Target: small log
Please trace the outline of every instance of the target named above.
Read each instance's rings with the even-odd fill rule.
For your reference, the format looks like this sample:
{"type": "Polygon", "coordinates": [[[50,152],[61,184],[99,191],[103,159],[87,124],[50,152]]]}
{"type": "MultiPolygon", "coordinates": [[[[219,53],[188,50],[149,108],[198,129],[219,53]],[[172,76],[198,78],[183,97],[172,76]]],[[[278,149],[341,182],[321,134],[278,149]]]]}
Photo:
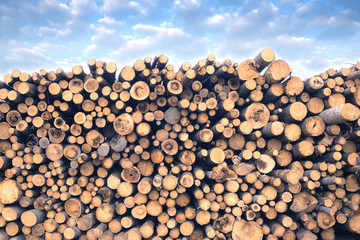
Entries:
{"type": "Polygon", "coordinates": [[[239,64],[237,72],[238,72],[238,78],[244,81],[247,80],[251,80],[257,78],[259,75],[259,73],[256,68],[256,64],[254,60],[248,59],[239,64]]]}
{"type": "Polygon", "coordinates": [[[21,214],[25,211],[21,208],[16,206],[9,206],[4,208],[3,208],[1,213],[3,218],[7,221],[14,221],[20,218],[21,214]]]}
{"type": "Polygon", "coordinates": [[[135,100],[139,101],[144,100],[149,96],[150,92],[150,90],[148,84],[142,81],[139,81],[132,85],[132,86],[130,90],[130,96],[135,100]]]}
{"type": "Polygon", "coordinates": [[[178,109],[174,107],[171,107],[165,111],[164,116],[164,120],[168,123],[172,125],[173,125],[179,122],[181,116],[180,113],[179,109],[178,109]]]}
{"type": "Polygon", "coordinates": [[[275,58],[275,53],[269,48],[264,48],[254,59],[256,68],[258,72],[260,72],[270,64],[275,58]]]}
{"type": "Polygon", "coordinates": [[[11,131],[10,133],[11,126],[6,122],[0,122],[0,138],[1,140],[5,140],[9,138],[11,135],[11,131]]]}
{"type": "Polygon", "coordinates": [[[131,211],[131,214],[134,218],[139,219],[144,219],[146,217],[147,213],[146,206],[144,205],[137,205],[139,206],[135,206],[131,211]]]}
{"type": "Polygon", "coordinates": [[[310,92],[315,92],[321,89],[325,85],[324,81],[321,77],[317,76],[312,76],[314,77],[311,77],[305,81],[305,89],[310,92]]]}
{"type": "Polygon", "coordinates": [[[69,227],[68,229],[67,227],[63,233],[64,237],[67,239],[77,239],[81,236],[81,232],[79,228],[75,227],[69,227]]]}
{"type": "Polygon", "coordinates": [[[268,84],[272,84],[277,83],[286,78],[290,73],[290,68],[288,64],[283,60],[276,60],[272,62],[264,74],[265,79],[268,84]]]}
{"type": "Polygon", "coordinates": [[[293,146],[293,153],[294,157],[301,158],[307,157],[313,154],[314,152],[314,147],[312,143],[304,140],[298,143],[293,146]]]}
{"type": "Polygon", "coordinates": [[[210,177],[213,179],[215,179],[216,182],[222,182],[226,180],[230,180],[235,179],[237,178],[237,174],[229,168],[225,162],[222,163],[213,168],[213,172],[212,172],[210,177]]]}
{"type": "Polygon", "coordinates": [[[232,233],[232,239],[237,240],[258,240],[263,239],[263,233],[260,226],[255,222],[254,221],[250,221],[248,222],[242,219],[240,220],[236,220],[234,223],[232,233]]]}
{"type": "Polygon", "coordinates": [[[118,134],[123,136],[132,133],[134,129],[134,122],[132,116],[127,113],[123,113],[114,119],[113,125],[114,129],[118,134]]]}
{"type": "Polygon", "coordinates": [[[310,231],[303,228],[300,228],[300,229],[296,231],[296,235],[297,239],[302,240],[316,240],[318,239],[316,235],[310,231]]]}
{"type": "Polygon", "coordinates": [[[233,165],[232,168],[236,173],[237,174],[240,176],[244,176],[248,174],[254,170],[255,169],[255,165],[254,164],[246,163],[241,163],[237,165],[233,165]]]}
{"type": "Polygon", "coordinates": [[[318,212],[317,217],[317,223],[320,228],[325,229],[331,228],[331,227],[335,225],[336,222],[335,217],[330,215],[323,212],[318,212]]]}
{"type": "Polygon", "coordinates": [[[79,218],[78,219],[76,223],[78,228],[82,231],[87,231],[91,229],[95,224],[96,222],[96,218],[95,213],[90,213],[85,215],[84,215],[79,218]]]}
{"type": "Polygon", "coordinates": [[[272,173],[274,176],[279,178],[285,182],[292,184],[296,184],[298,183],[300,178],[302,174],[298,169],[294,169],[290,170],[274,170],[272,173]]]}
{"type": "Polygon", "coordinates": [[[146,205],[147,213],[147,214],[151,216],[158,216],[162,213],[163,207],[162,209],[162,205],[160,205],[158,201],[154,200],[149,201],[146,205]]]}
{"type": "Polygon", "coordinates": [[[310,212],[314,210],[317,205],[318,201],[315,197],[310,194],[306,192],[301,192],[299,193],[294,195],[293,201],[290,207],[290,209],[294,212],[310,212]]]}
{"type": "Polygon", "coordinates": [[[345,227],[349,230],[354,233],[360,234],[360,224],[359,226],[360,215],[358,214],[353,215],[355,216],[350,217],[346,223],[345,222],[345,227]]]}
{"type": "Polygon", "coordinates": [[[245,119],[250,122],[254,130],[255,129],[259,129],[265,126],[267,122],[268,122],[270,117],[270,113],[268,109],[264,104],[260,103],[252,103],[252,104],[242,111],[242,113],[245,119]]]}
{"type": "Polygon", "coordinates": [[[134,80],[135,76],[135,71],[132,67],[126,66],[128,67],[124,67],[121,71],[119,75],[119,80],[126,81],[130,82],[130,81],[134,80]]]}
{"type": "Polygon", "coordinates": [[[171,139],[168,139],[166,140],[161,143],[161,147],[166,154],[169,155],[173,155],[177,154],[178,150],[178,144],[175,140],[171,139]]]}
{"type": "Polygon", "coordinates": [[[67,200],[64,205],[64,209],[69,216],[74,217],[79,217],[83,214],[84,210],[84,207],[80,200],[76,198],[71,198],[67,200]]]}
{"type": "Polygon", "coordinates": [[[177,187],[178,183],[178,178],[175,176],[170,174],[166,176],[165,176],[162,183],[164,189],[168,190],[169,191],[173,190],[177,187]]]}
{"type": "Polygon", "coordinates": [[[298,77],[293,76],[288,79],[288,80],[284,82],[284,93],[290,97],[298,96],[299,95],[303,92],[304,88],[304,84],[303,80],[298,77]]]}
{"type": "Polygon", "coordinates": [[[213,149],[209,150],[208,158],[208,162],[211,164],[218,164],[222,163],[225,159],[225,153],[222,149],[215,147],[217,148],[211,148],[213,149]]]}
{"type": "Polygon", "coordinates": [[[11,179],[6,178],[0,182],[0,203],[3,204],[12,204],[17,202],[20,198],[22,196],[22,192],[20,188],[20,184],[17,182],[11,179]]]}
{"type": "Polygon", "coordinates": [[[127,146],[127,140],[125,136],[117,135],[116,135],[112,137],[109,143],[110,143],[110,149],[116,152],[122,152],[127,146]]]}
{"type": "Polygon", "coordinates": [[[314,137],[320,136],[325,130],[325,124],[323,120],[318,116],[313,116],[305,119],[304,120],[301,125],[302,132],[307,136],[314,137]]]}
{"type": "Polygon", "coordinates": [[[266,154],[261,154],[261,155],[255,162],[257,169],[262,173],[268,173],[272,171],[274,169],[275,165],[275,160],[270,156],[266,154]]]}
{"type": "Polygon", "coordinates": [[[270,122],[265,125],[262,129],[262,136],[265,137],[273,137],[281,135],[283,132],[285,127],[283,123],[278,121],[273,121],[275,122],[270,122]]]}
{"type": "Polygon", "coordinates": [[[122,170],[121,174],[121,178],[126,181],[130,183],[136,183],[140,180],[141,174],[138,168],[136,167],[129,167],[131,168],[126,168],[122,170]]]}
{"type": "Polygon", "coordinates": [[[85,139],[87,144],[88,143],[91,147],[96,148],[98,148],[104,141],[105,140],[104,137],[99,131],[95,130],[91,130],[86,134],[85,139]]]}
{"type": "Polygon", "coordinates": [[[216,229],[224,233],[228,233],[232,231],[235,221],[235,217],[231,214],[224,214],[224,216],[217,219],[213,222],[213,226],[215,230],[216,229]]]}
{"type": "Polygon", "coordinates": [[[346,121],[353,121],[357,120],[360,116],[360,111],[358,107],[349,103],[347,103],[342,105],[338,106],[322,111],[319,115],[324,121],[327,124],[337,124],[342,123],[346,121]]]}
{"type": "Polygon", "coordinates": [[[194,137],[194,139],[198,141],[199,142],[201,142],[206,143],[211,142],[212,138],[213,140],[213,134],[214,136],[213,132],[209,129],[202,129],[196,133],[194,137]]]}
{"type": "Polygon", "coordinates": [[[96,218],[99,222],[106,223],[110,222],[113,218],[114,214],[114,207],[111,205],[107,203],[102,203],[96,210],[96,218]]]}
{"type": "Polygon", "coordinates": [[[31,227],[35,225],[44,221],[46,216],[44,212],[45,211],[42,211],[37,209],[33,209],[28,211],[27,211],[22,214],[21,217],[21,221],[25,226],[30,227],[31,227]]]}
{"type": "Polygon", "coordinates": [[[302,121],[305,118],[307,114],[307,109],[305,105],[303,103],[299,102],[296,102],[291,104],[284,109],[281,114],[282,119],[286,122],[302,121]]]}

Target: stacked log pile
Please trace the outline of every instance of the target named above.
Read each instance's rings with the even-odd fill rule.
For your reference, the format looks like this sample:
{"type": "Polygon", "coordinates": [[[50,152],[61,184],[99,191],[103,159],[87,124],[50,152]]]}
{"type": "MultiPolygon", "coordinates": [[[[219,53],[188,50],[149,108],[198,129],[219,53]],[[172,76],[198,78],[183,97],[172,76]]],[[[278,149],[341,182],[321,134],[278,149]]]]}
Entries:
{"type": "Polygon", "coordinates": [[[360,190],[359,180],[360,160],[358,152],[360,136],[360,63],[337,70],[331,69],[304,80],[291,74],[292,70],[284,60],[276,59],[273,50],[265,49],[254,58],[237,63],[228,60],[217,62],[213,53],[193,66],[188,62],[183,63],[177,71],[164,54],[137,60],[134,65],[118,69],[115,63],[92,59],[88,61],[89,72],[79,65],[74,66],[71,72],[64,72],[61,68],[48,72],[44,70],[30,74],[15,69],[0,82],[0,239],[7,240],[36,239],[173,239],[294,240],[335,239],[334,227],[338,226],[351,232],[360,234],[360,190]]]}

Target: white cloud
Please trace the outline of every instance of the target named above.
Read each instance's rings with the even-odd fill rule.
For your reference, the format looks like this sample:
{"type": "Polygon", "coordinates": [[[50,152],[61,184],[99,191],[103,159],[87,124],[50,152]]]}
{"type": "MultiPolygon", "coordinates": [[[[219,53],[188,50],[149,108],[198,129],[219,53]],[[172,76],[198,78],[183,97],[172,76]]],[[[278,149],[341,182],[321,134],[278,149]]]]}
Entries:
{"type": "Polygon", "coordinates": [[[133,16],[146,15],[147,13],[146,7],[145,7],[137,2],[133,1],[122,0],[116,1],[108,0],[104,0],[103,6],[103,10],[104,12],[113,16],[118,14],[120,16],[126,13],[133,16]]]}
{"type": "Polygon", "coordinates": [[[51,66],[54,62],[52,58],[41,53],[35,49],[23,48],[18,47],[20,48],[14,48],[8,53],[9,55],[4,58],[5,65],[1,67],[6,69],[8,73],[14,68],[18,68],[22,71],[33,72],[33,71],[37,71],[42,68],[47,68],[51,66]]]}
{"type": "Polygon", "coordinates": [[[226,13],[225,14],[221,14],[215,13],[216,14],[211,17],[210,17],[205,20],[205,24],[213,25],[217,25],[226,23],[228,18],[230,17],[230,14],[226,13]]]}
{"type": "Polygon", "coordinates": [[[87,20],[88,20],[92,17],[94,13],[98,12],[99,9],[94,0],[73,0],[72,1],[70,4],[71,10],[71,14],[75,17],[82,20],[82,21],[87,20]]]}
{"type": "Polygon", "coordinates": [[[125,23],[121,21],[118,21],[110,17],[102,17],[104,18],[100,18],[97,22],[103,25],[105,25],[115,27],[119,27],[124,25],[125,23]]]}

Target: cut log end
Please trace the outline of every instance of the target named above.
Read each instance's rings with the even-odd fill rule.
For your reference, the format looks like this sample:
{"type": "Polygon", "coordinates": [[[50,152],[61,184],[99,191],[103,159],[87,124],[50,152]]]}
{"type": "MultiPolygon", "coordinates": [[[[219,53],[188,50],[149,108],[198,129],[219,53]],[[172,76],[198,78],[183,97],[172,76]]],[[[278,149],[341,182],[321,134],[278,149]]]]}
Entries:
{"type": "Polygon", "coordinates": [[[268,109],[264,104],[260,103],[253,103],[248,107],[246,109],[244,115],[246,120],[250,122],[252,125],[253,129],[259,129],[263,127],[268,122],[270,117],[270,113],[268,109]]]}
{"type": "Polygon", "coordinates": [[[259,240],[263,239],[263,233],[261,227],[256,223],[252,221],[248,222],[242,219],[240,220],[235,221],[233,228],[232,237],[232,239],[237,240],[259,240]]]}
{"type": "Polygon", "coordinates": [[[130,90],[130,96],[134,99],[139,101],[144,100],[148,97],[150,93],[150,89],[147,83],[146,83],[142,81],[138,81],[133,85],[132,86],[130,90]]]}
{"type": "Polygon", "coordinates": [[[123,136],[132,133],[134,129],[134,121],[130,114],[126,113],[124,113],[115,118],[115,119],[113,123],[113,126],[115,130],[118,134],[123,136]]]}
{"type": "Polygon", "coordinates": [[[21,196],[21,192],[19,184],[15,181],[7,178],[0,182],[0,203],[5,204],[12,204],[19,200],[19,199],[21,196]]]}

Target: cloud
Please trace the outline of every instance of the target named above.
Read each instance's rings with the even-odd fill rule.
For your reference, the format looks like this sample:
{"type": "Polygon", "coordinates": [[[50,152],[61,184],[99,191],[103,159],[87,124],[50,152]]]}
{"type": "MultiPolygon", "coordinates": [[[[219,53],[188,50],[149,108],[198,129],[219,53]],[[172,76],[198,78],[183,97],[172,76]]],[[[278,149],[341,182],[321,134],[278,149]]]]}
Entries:
{"type": "Polygon", "coordinates": [[[128,64],[132,64],[136,59],[148,56],[153,56],[164,53],[169,56],[172,64],[179,64],[176,60],[184,60],[175,56],[186,56],[188,61],[189,61],[200,54],[206,54],[206,50],[203,46],[203,42],[206,41],[205,38],[193,39],[192,35],[185,32],[181,29],[167,26],[155,26],[143,24],[138,24],[133,27],[134,35],[132,36],[138,36],[133,38],[128,38],[126,43],[118,48],[116,51],[109,55],[114,59],[118,59],[118,61],[128,64]],[[133,56],[130,58],[127,56],[133,56]]]}
{"type": "Polygon", "coordinates": [[[104,0],[103,8],[104,12],[111,14],[116,14],[120,15],[124,14],[128,14],[131,16],[143,15],[147,14],[147,12],[145,8],[141,6],[139,2],[134,1],[130,1],[122,0],[118,1],[104,0]]]}
{"type": "Polygon", "coordinates": [[[72,2],[70,4],[71,12],[72,16],[82,21],[86,20],[87,21],[91,21],[91,19],[96,19],[96,18],[98,15],[98,9],[99,9],[95,1],[91,0],[72,0],[72,2]]]}
{"type": "Polygon", "coordinates": [[[333,0],[263,0],[259,1],[243,0],[216,1],[209,2],[202,0],[178,0],[172,1],[150,0],[113,1],[107,0],[37,0],[31,1],[19,0],[0,3],[0,24],[2,28],[0,35],[0,50],[5,57],[1,60],[0,77],[14,68],[28,69],[32,67],[36,70],[44,66],[54,69],[60,66],[71,68],[71,64],[85,63],[90,58],[115,61],[119,66],[132,64],[136,59],[161,53],[168,54],[171,63],[178,65],[185,61],[195,62],[211,52],[215,53],[219,61],[229,58],[237,62],[254,57],[265,47],[273,48],[277,57],[288,60],[295,72],[299,69],[299,74],[308,72],[312,74],[326,70],[330,64],[338,65],[348,62],[355,62],[360,54],[358,47],[358,39],[360,39],[360,10],[355,2],[350,0],[339,1],[333,0]],[[35,59],[32,63],[28,63],[31,58],[35,59]]]}
{"type": "Polygon", "coordinates": [[[52,58],[45,55],[41,53],[35,49],[23,48],[14,48],[9,52],[8,53],[9,55],[4,58],[4,61],[5,65],[1,65],[1,70],[5,69],[9,71],[6,72],[10,72],[11,69],[16,68],[20,68],[21,71],[25,71],[30,72],[37,71],[41,68],[47,68],[51,66],[54,62],[52,58]]]}

